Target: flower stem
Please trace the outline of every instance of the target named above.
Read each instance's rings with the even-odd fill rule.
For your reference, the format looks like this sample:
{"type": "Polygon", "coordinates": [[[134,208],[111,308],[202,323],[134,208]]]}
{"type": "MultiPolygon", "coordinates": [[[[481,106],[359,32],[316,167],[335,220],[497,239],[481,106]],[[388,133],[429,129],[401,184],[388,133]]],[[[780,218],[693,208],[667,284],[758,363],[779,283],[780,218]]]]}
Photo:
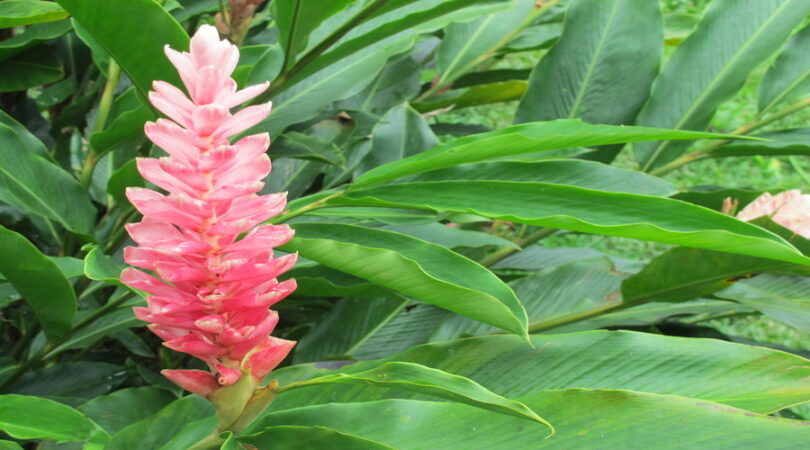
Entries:
{"type": "Polygon", "coordinates": [[[269,221],[272,224],[279,224],[284,223],[294,218],[304,214],[310,211],[326,207],[326,203],[331,199],[338,197],[344,194],[344,191],[340,191],[312,203],[306,205],[295,210],[281,214],[269,221]]]}
{"type": "MultiPolygon", "coordinates": [[[[534,243],[557,232],[559,230],[546,228],[540,228],[521,239],[516,242],[521,248],[534,243]]],[[[504,248],[483,258],[479,263],[484,266],[489,267],[519,251],[518,249],[511,247],[504,247],[504,248]]]]}
{"type": "MultiPolygon", "coordinates": [[[[112,59],[110,59],[108,70],[108,76],[106,82],[100,101],[97,115],[92,132],[100,132],[104,130],[112,105],[116,88],[120,79],[120,66],[112,59]]],[[[92,180],[93,171],[98,160],[97,155],[91,144],[88,144],[88,150],[79,179],[81,184],[85,189],[89,187],[92,180]]]]}

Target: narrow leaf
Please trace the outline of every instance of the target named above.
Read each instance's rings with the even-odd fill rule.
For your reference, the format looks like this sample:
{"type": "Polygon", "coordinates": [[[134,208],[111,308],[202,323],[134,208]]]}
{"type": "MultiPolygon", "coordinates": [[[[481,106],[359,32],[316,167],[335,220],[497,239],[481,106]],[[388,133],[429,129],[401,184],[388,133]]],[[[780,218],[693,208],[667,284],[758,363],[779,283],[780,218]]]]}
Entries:
{"type": "Polygon", "coordinates": [[[784,101],[806,94],[810,89],[810,39],[810,24],[792,37],[767,72],[760,85],[759,90],[758,106],[761,113],[769,111],[775,106],[784,101]]]}

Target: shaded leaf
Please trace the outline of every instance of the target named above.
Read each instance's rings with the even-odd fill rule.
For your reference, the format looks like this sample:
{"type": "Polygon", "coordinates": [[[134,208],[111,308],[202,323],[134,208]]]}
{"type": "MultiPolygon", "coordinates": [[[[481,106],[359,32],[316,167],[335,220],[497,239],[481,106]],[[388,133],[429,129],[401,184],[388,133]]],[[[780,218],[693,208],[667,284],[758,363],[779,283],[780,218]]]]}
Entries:
{"type": "MultiPolygon", "coordinates": [[[[240,437],[238,441],[260,448],[297,449],[304,448],[335,448],[371,450],[394,449],[393,447],[353,435],[342,433],[325,427],[315,426],[272,426],[259,433],[252,435],[240,437]]],[[[239,446],[228,447],[235,450],[243,447],[239,446]]]]}
{"type": "MultiPolygon", "coordinates": [[[[187,424],[210,417],[214,414],[214,408],[208,400],[195,395],[189,395],[173,402],[153,414],[138,422],[132,424],[114,434],[105,448],[109,450],[122,450],[127,449],[138,450],[148,448],[159,448],[176,436],[182,436],[181,432],[187,424]]],[[[190,446],[176,446],[167,448],[187,448],[190,446]]],[[[206,434],[213,430],[207,430],[206,434]]]]}
{"type": "Polygon", "coordinates": [[[810,44],[810,26],[806,26],[801,30],[792,36],[778,57],[771,66],[760,84],[759,91],[758,105],[760,113],[769,111],[775,106],[784,101],[806,94],[810,89],[810,44]]]}
{"type": "Polygon", "coordinates": [[[123,389],[107,395],[95,398],[81,405],[78,410],[101,426],[109,433],[115,433],[129,425],[139,421],[154,414],[176,398],[167,391],[148,386],[144,387],[123,389]]]}
{"type": "Polygon", "coordinates": [[[0,92],[8,92],[23,91],[30,88],[52,83],[59,80],[65,75],[60,61],[55,55],[52,50],[44,46],[38,46],[3,61],[0,67],[0,92]]]}
{"type": "Polygon", "coordinates": [[[797,276],[770,274],[765,273],[749,279],[740,280],[722,291],[716,292],[716,296],[725,299],[733,300],[754,308],[775,319],[801,330],[810,330],[810,279],[806,276],[797,276]]]}
{"type": "Polygon", "coordinates": [[[38,24],[25,28],[22,32],[0,42],[0,61],[3,61],[14,55],[19,53],[37,44],[54,39],[70,31],[72,27],[70,21],[65,20],[55,22],[38,24]]]}

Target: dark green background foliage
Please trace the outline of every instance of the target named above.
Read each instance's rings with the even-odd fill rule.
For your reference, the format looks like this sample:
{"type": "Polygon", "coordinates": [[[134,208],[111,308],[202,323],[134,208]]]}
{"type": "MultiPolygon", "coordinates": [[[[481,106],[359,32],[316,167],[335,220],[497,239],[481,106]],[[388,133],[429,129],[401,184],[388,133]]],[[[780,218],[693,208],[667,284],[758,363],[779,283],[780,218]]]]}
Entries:
{"type": "MultiPolygon", "coordinates": [[[[743,207],[764,192],[809,188],[810,0],[274,0],[261,3],[247,22],[224,21],[223,33],[242,48],[234,77],[241,86],[270,81],[270,89],[256,101],[274,101],[273,113],[250,131],[271,133],[273,169],[264,192],[288,191],[290,204],[273,222],[291,224],[297,236],[276,253],[299,252],[301,261],[288,275],[298,280],[297,292],[277,306],[282,320],[273,335],[299,341],[291,357],[265,380],[281,383],[281,394],[264,414],[246,429],[225,431],[210,448],[578,448],[800,448],[810,441],[810,271],[810,242],[764,217],[744,224],[722,205],[730,197],[743,207]]],[[[162,52],[163,45],[185,50],[194,31],[230,9],[220,0],[8,0],[0,3],[0,369],[0,448],[187,449],[217,429],[210,403],[186,394],[158,374],[164,368],[201,368],[200,363],[165,348],[131,313],[144,299],[119,282],[126,224],[139,218],[122,193],[127,186],[145,186],[133,159],[162,153],[143,136],[143,124],[159,116],[145,100],[153,80],[179,81],[162,52]]]]}

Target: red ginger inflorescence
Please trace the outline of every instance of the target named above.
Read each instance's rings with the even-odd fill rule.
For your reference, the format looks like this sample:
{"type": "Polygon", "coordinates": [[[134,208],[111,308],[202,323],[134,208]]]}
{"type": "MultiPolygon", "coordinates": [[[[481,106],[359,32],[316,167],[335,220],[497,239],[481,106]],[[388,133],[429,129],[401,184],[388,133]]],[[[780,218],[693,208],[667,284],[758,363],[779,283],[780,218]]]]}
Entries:
{"type": "Polygon", "coordinates": [[[169,192],[167,196],[146,188],[128,188],[127,197],[143,216],[143,221],[126,226],[131,237],[139,246],[125,248],[124,258],[128,264],[154,273],[157,277],[130,267],[121,274],[123,283],[147,293],[148,308],[135,308],[136,317],[152,324],[148,327],[172,349],[206,361],[211,371],[189,370],[163,370],[164,375],[185,389],[206,397],[221,387],[231,385],[248,375],[255,384],[284,359],[296,342],[270,337],[279,315],[268,308],[291,293],[297,287],[294,280],[279,282],[276,278],[295,264],[296,254],[273,258],[273,248],[291,240],[293,232],[287,225],[257,225],[284,210],[287,193],[258,195],[272,166],[266,152],[270,142],[268,134],[251,135],[231,144],[228,139],[262,121],[270,112],[270,104],[249,106],[232,115],[229,110],[259,95],[268,87],[267,83],[239,90],[230,76],[240,58],[238,48],[219,38],[214,26],[202,26],[191,40],[190,53],[178,52],[166,47],[166,54],[179,73],[190,97],[171,84],[157,80],[149,97],[152,104],[169,118],[146,124],[145,131],[150,140],[168,153],[169,157],[137,159],[138,169],[145,179],[169,192]],[[238,235],[247,232],[240,241],[238,235]]]}

